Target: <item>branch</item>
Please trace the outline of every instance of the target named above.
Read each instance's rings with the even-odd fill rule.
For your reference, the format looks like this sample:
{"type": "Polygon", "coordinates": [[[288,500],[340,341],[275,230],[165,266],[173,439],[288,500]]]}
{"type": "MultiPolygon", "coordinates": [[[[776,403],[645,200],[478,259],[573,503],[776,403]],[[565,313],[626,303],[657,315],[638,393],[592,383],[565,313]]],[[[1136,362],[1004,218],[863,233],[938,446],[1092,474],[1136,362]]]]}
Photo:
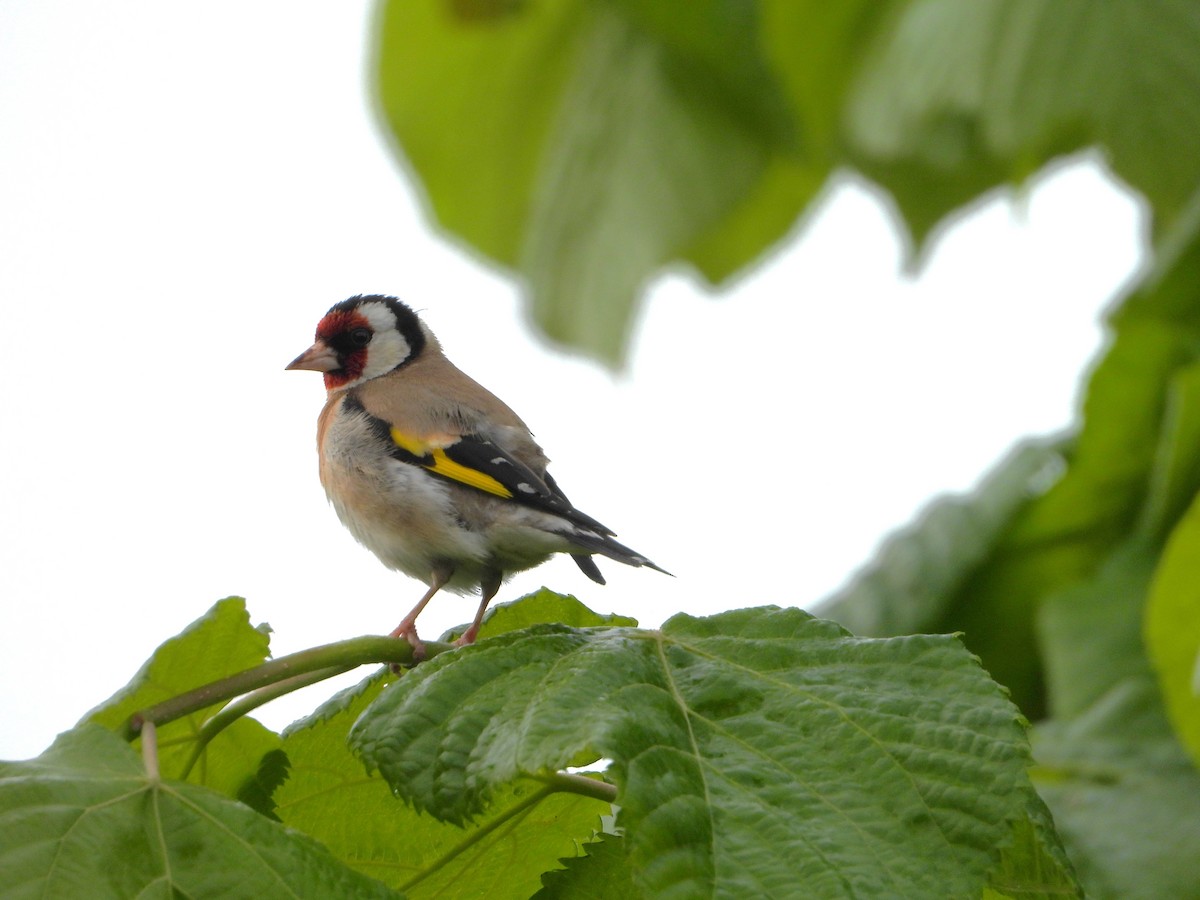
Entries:
{"type": "MultiPolygon", "coordinates": [[[[126,725],[123,736],[130,741],[140,734],[144,723],[151,722],[160,726],[223,701],[320,670],[327,670],[325,678],[357,666],[372,663],[387,663],[410,665],[414,662],[412,648],[407,641],[381,636],[362,636],[290,654],[176,696],[134,714],[126,725]]],[[[426,659],[453,648],[449,643],[425,642],[426,659]]],[[[304,686],[297,680],[290,689],[304,686]]]]}

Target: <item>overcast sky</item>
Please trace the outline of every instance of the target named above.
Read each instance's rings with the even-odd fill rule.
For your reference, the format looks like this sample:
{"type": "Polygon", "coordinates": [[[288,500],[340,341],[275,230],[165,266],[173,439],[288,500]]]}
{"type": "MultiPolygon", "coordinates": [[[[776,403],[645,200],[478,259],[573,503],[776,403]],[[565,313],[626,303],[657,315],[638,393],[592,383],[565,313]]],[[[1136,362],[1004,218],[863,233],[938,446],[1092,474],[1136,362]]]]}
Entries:
{"type": "MultiPolygon", "coordinates": [[[[591,584],[565,556],[511,580],[497,599],[510,600],[544,584],[655,627],[677,610],[697,614],[768,603],[813,607],[938,492],[966,490],[1020,436],[1056,431],[1071,422],[1080,375],[1102,341],[1096,315],[1139,263],[1143,220],[1139,207],[1088,160],[1057,170],[1020,198],[994,198],[940,240],[920,278],[902,277],[899,241],[883,206],[864,185],[847,178],[763,266],[716,296],[683,271],[660,278],[648,294],[628,368],[616,374],[542,343],[527,324],[513,283],[431,229],[416,189],[385,151],[366,101],[364,51],[370,4],[7,1],[0,8],[0,279],[7,388],[0,446],[0,759],[32,755],[127,681],[153,649],[227,594],[246,596],[254,621],[271,623],[275,653],[393,628],[424,587],[385,568],[346,533],[327,504],[316,477],[315,420],[324,398],[318,374],[282,370],[311,340],[316,321],[331,304],[357,292],[394,293],[422,311],[454,361],[505,399],[531,426],[553,461],[551,472],[579,507],[615,528],[624,541],[678,575],[674,579],[601,561],[609,586],[591,584]]],[[[427,638],[471,617],[475,601],[447,595],[432,602],[419,623],[427,638]]],[[[329,685],[261,712],[277,728],[333,690],[329,685]]]]}

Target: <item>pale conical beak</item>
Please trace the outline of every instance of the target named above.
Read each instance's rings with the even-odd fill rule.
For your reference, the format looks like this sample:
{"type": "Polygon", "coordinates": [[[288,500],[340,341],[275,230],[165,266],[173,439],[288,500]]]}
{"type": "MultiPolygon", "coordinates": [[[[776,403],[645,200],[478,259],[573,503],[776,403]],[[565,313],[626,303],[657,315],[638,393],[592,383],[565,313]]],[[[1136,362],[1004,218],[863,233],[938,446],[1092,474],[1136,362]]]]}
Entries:
{"type": "Polygon", "coordinates": [[[336,352],[322,341],[318,341],[310,347],[285,367],[288,370],[307,370],[323,372],[328,372],[339,368],[340,364],[336,352]]]}

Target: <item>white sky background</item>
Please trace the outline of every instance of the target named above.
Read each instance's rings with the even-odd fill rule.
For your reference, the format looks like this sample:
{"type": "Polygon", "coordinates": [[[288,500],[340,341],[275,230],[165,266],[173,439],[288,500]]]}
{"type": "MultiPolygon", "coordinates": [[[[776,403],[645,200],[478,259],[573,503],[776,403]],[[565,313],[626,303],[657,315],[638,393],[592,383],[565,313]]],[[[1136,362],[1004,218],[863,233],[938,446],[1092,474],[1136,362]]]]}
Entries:
{"type": "MultiPolygon", "coordinates": [[[[9,0],[0,9],[0,324],[6,385],[0,451],[0,759],[33,755],[126,682],[156,646],[230,593],[247,597],[253,620],[271,622],[275,654],[393,627],[424,589],[357,546],[327,505],[316,476],[315,419],[324,399],[319,375],[282,370],[311,340],[316,321],[331,304],[357,292],[395,293],[422,311],[454,360],[523,415],[554,461],[552,472],[575,502],[678,577],[601,562],[609,586],[592,585],[565,556],[511,580],[500,601],[546,585],[654,627],[678,610],[698,614],[767,603],[811,607],[869,558],[881,538],[939,492],[966,490],[1018,437],[1057,430],[1070,422],[1080,374],[1102,341],[1096,314],[1139,263],[1144,221],[1136,204],[1087,161],[1058,171],[1017,202],[991,201],[941,240],[918,280],[900,275],[900,244],[880,203],[858,184],[844,184],[764,266],[719,296],[704,295],[687,274],[665,277],[649,292],[628,370],[617,375],[543,344],[526,325],[514,284],[435,234],[421,214],[417,192],[385,152],[366,102],[364,48],[371,3],[85,3],[9,0]]],[[[472,616],[474,600],[445,594],[424,612],[421,633],[431,638],[472,616]]],[[[278,728],[334,690],[327,685],[260,711],[265,723],[278,728]]]]}

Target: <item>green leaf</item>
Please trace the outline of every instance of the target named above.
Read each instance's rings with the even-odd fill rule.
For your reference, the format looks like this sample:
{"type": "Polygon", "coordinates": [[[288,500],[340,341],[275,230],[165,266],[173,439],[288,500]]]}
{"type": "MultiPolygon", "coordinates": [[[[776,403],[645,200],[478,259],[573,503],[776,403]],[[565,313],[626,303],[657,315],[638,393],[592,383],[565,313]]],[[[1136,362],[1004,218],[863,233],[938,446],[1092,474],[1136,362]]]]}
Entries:
{"type": "Polygon", "coordinates": [[[1169,386],[1176,372],[1195,358],[1195,342],[1168,322],[1129,317],[1120,323],[1116,338],[1090,380],[1084,406],[1084,424],[1068,474],[1047,497],[1041,517],[1062,519],[1060,527],[1105,533],[1108,537],[1128,533],[1141,511],[1159,443],[1169,386]]]}
{"type": "MultiPolygon", "coordinates": [[[[205,615],[188,626],[182,633],[164,642],[121,691],[88,713],[82,721],[99,724],[119,732],[132,714],[157,703],[210,682],[262,664],[269,654],[268,629],[251,627],[244,600],[232,596],[216,603],[205,615]]],[[[186,780],[207,786],[234,798],[253,789],[263,757],[279,748],[279,737],[251,718],[241,718],[207,745],[186,780]]],[[[165,777],[182,777],[182,770],[193,751],[195,738],[204,722],[225,704],[221,703],[158,728],[159,766],[165,777]]]]}
{"type": "MultiPolygon", "coordinates": [[[[886,19],[894,3],[866,0],[830,4],[812,0],[762,0],[757,6],[760,50],[743,49],[731,55],[745,66],[745,83],[758,86],[759,105],[768,104],[777,121],[779,104],[787,103],[792,118],[786,131],[778,126],[773,134],[787,136],[769,143],[771,154],[760,178],[723,220],[698,238],[684,254],[712,284],[719,284],[745,266],[795,227],[798,220],[820,194],[834,168],[843,162],[840,131],[845,95],[880,22],[886,19]],[[762,53],[775,79],[762,74],[757,53],[762,53]]],[[[710,4],[730,17],[749,4],[730,2],[710,4]]],[[[679,28],[688,17],[675,16],[679,28]]],[[[656,8],[655,4],[640,4],[639,8],[656,8]]]]}
{"type": "MultiPolygon", "coordinates": [[[[538,624],[556,623],[578,628],[604,626],[637,626],[637,619],[617,614],[600,614],[593,611],[573,596],[559,594],[544,587],[538,591],[508,603],[498,604],[490,609],[481,626],[479,640],[538,624]]],[[[461,626],[448,632],[441,639],[449,640],[461,634],[466,626],[461,626]]]]}
{"type": "Polygon", "coordinates": [[[584,751],[608,758],[638,886],[649,894],[758,896],[803,885],[810,895],[963,895],[978,893],[1022,809],[1026,744],[1018,715],[1001,691],[952,637],[926,636],[880,640],[859,639],[797,610],[767,608],[732,612],[705,619],[677,616],[656,632],[619,628],[578,630],[549,624],[494,638],[419,666],[381,694],[351,730],[351,744],[408,802],[451,822],[476,817],[496,787],[522,775],[555,771],[584,751]]]}
{"type": "Polygon", "coordinates": [[[992,549],[1015,515],[1065,464],[1059,446],[1042,442],[1027,442],[1018,446],[988,474],[978,488],[968,495],[937,500],[921,513],[917,521],[893,534],[883,544],[874,560],[857,573],[848,585],[823,603],[820,613],[862,636],[886,636],[935,630],[961,586],[992,549]]]}
{"type": "Polygon", "coordinates": [[[277,811],[283,822],[321,840],[342,862],[414,897],[457,896],[528,896],[539,887],[541,873],[559,866],[558,857],[574,853],[578,843],[589,840],[600,826],[600,816],[612,814],[610,804],[573,794],[552,792],[529,778],[498,787],[487,810],[466,829],[422,816],[396,799],[386,781],[377,775],[369,775],[347,747],[346,734],[357,717],[394,678],[386,669],[339,696],[302,725],[287,730],[283,745],[291,763],[288,781],[274,794],[277,811]]]}
{"type": "Polygon", "coordinates": [[[495,261],[516,269],[529,289],[534,317],[546,334],[611,362],[621,358],[639,292],[653,274],[676,259],[690,259],[712,282],[727,278],[783,235],[822,184],[831,164],[824,152],[797,153],[796,121],[762,51],[757,7],[739,0],[655,4],[583,2],[511,5],[489,17],[454,16],[452,5],[393,2],[385,4],[378,32],[377,69],[381,113],[425,188],[434,214],[443,226],[495,261]]]}
{"type": "Polygon", "coordinates": [[[287,779],[290,763],[286,754],[282,749],[275,749],[263,754],[254,777],[245,780],[238,792],[236,799],[260,814],[279,822],[273,798],[274,793],[287,779]]]}
{"type": "Polygon", "coordinates": [[[1149,197],[1158,225],[1168,225],[1200,181],[1200,160],[1193,150],[1200,123],[1200,8],[1188,0],[1090,2],[1086,0],[921,0],[910,4],[868,58],[846,109],[846,136],[858,165],[892,192],[919,242],[937,221],[996,184],[1018,182],[1056,156],[1099,143],[1118,176],[1149,197]]]}
{"type": "Polygon", "coordinates": [[[542,879],[544,888],[533,896],[534,900],[640,900],[646,896],[635,882],[627,854],[626,841],[621,837],[605,834],[597,841],[586,844],[582,855],[562,860],[566,868],[545,874],[542,879]]]}
{"type": "Polygon", "coordinates": [[[244,599],[230,596],[219,601],[200,618],[190,624],[178,635],[163,642],[127,685],[111,698],[90,711],[84,719],[118,730],[132,714],[156,703],[208,682],[261,664],[269,655],[269,631],[251,626],[244,599]]]}
{"type": "Polygon", "coordinates": [[[1096,576],[1045,598],[1038,612],[1038,637],[1046,665],[1050,711],[1055,718],[1067,719],[1084,713],[1119,684],[1130,678],[1147,676],[1149,669],[1139,632],[1148,584],[1158,560],[1158,551],[1144,541],[1134,540],[1115,551],[1096,576]]]}
{"type": "Polygon", "coordinates": [[[597,5],[581,38],[576,64],[543,156],[520,266],[530,288],[533,314],[547,335],[609,361],[617,361],[627,339],[637,295],[650,276],[722,221],[754,187],[767,168],[768,150],[758,135],[748,132],[737,113],[697,86],[670,77],[662,47],[603,6],[597,5]]]}
{"type": "Polygon", "coordinates": [[[1041,661],[1034,652],[1038,606],[1045,597],[1091,579],[1113,551],[1135,537],[1154,542],[1169,532],[1193,477],[1187,459],[1191,451],[1190,368],[1200,361],[1200,233],[1195,234],[1133,292],[1112,318],[1116,335],[1090,377],[1083,406],[1083,424],[1063,476],[1049,490],[1020,510],[1005,533],[996,542],[989,558],[965,581],[934,631],[963,631],[968,646],[981,656],[985,668],[1012,692],[1020,707],[1032,720],[1043,716],[1045,700],[1041,661]]]}
{"type": "Polygon", "coordinates": [[[1039,764],[1034,771],[1034,781],[1052,811],[1060,835],[1072,859],[1089,898],[1121,900],[1200,897],[1200,787],[1200,775],[1177,742],[1165,720],[1151,676],[1125,679],[1081,717],[1035,728],[1034,751],[1039,764]]]}
{"type": "Polygon", "coordinates": [[[57,898],[204,897],[238,898],[289,897],[336,898],[400,897],[384,886],[348,870],[314,842],[260,816],[240,804],[202,787],[148,778],[135,752],[124,741],[101,727],[86,724],[63,735],[40,758],[27,762],[0,764],[0,876],[6,898],[57,898]]]}
{"type": "Polygon", "coordinates": [[[1145,616],[1145,640],[1156,671],[1170,720],[1179,739],[1195,761],[1200,764],[1200,623],[1200,500],[1191,508],[1172,534],[1155,576],[1145,616]]]}
{"type": "Polygon", "coordinates": [[[1049,809],[1031,787],[1026,794],[1029,804],[1027,817],[1019,820],[1014,824],[1011,842],[1004,846],[999,864],[989,873],[988,888],[983,897],[1005,897],[1026,899],[1040,897],[1050,898],[1083,897],[1082,889],[1055,829],[1049,809]]]}
{"type": "MultiPolygon", "coordinates": [[[[640,0],[610,0],[631,26],[663,47],[665,71],[678,85],[695,84],[703,93],[716,97],[751,131],[782,147],[794,148],[798,139],[797,126],[785,95],[761,51],[762,31],[760,3],[749,0],[657,0],[653,4],[640,0]]],[[[827,31],[813,22],[813,30],[826,37],[827,31]]]]}
{"type": "Polygon", "coordinates": [[[483,23],[456,19],[449,3],[383,2],[376,32],[376,87],[382,117],[426,190],[427,200],[441,225],[493,260],[511,267],[517,265],[542,151],[570,74],[583,9],[578,3],[514,4],[511,13],[483,23]]]}
{"type": "Polygon", "coordinates": [[[1185,856],[1200,849],[1200,828],[1181,830],[1171,816],[1196,816],[1200,803],[1172,802],[1168,816],[1157,813],[1165,795],[1177,791],[1195,793],[1196,772],[1189,771],[1181,750],[1167,728],[1139,633],[1148,589],[1160,557],[1157,545],[1144,537],[1135,537],[1113,552],[1093,578],[1046,598],[1039,615],[1039,635],[1046,659],[1051,707],[1057,719],[1038,727],[1039,786],[1051,808],[1089,896],[1195,896],[1200,887],[1191,867],[1163,863],[1164,845],[1185,856]],[[1132,873],[1155,869],[1147,884],[1134,888],[1132,873]],[[1123,834],[1117,841],[1107,828],[1123,834]]]}
{"type": "Polygon", "coordinates": [[[752,263],[795,228],[797,219],[820,194],[830,174],[830,167],[824,163],[810,163],[777,153],[768,161],[758,182],[722,220],[703,232],[687,247],[682,256],[699,270],[709,284],[718,285],[752,263]]]}
{"type": "Polygon", "coordinates": [[[863,58],[877,34],[878,26],[906,4],[892,0],[843,0],[835,4],[819,0],[762,0],[763,47],[789,98],[807,155],[831,163],[840,142],[840,130],[848,91],[859,74],[863,58]]]}
{"type": "Polygon", "coordinates": [[[1200,364],[1193,363],[1176,371],[1168,384],[1161,432],[1151,473],[1151,480],[1142,515],[1141,531],[1159,540],[1165,539],[1170,528],[1182,515],[1200,488],[1200,364]]]}

